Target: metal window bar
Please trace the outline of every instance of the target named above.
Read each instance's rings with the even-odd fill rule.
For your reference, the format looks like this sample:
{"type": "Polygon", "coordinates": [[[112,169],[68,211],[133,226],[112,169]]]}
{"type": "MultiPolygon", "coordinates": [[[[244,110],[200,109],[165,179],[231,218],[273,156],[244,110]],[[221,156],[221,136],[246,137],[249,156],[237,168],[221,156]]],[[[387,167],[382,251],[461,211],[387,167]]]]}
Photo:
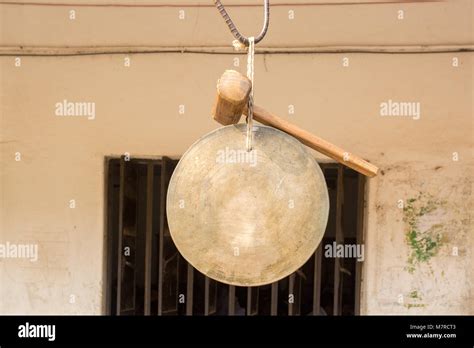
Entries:
{"type": "MultiPolygon", "coordinates": [[[[364,214],[363,215],[364,207],[365,185],[365,177],[359,175],[357,180],[358,184],[357,203],[357,222],[356,243],[361,246],[364,242],[363,234],[364,214]]],[[[360,299],[361,291],[362,269],[362,262],[356,262],[355,275],[355,286],[354,309],[354,315],[360,315],[360,299]]]]}
{"type": "MultiPolygon", "coordinates": [[[[197,307],[195,301],[202,301],[202,315],[226,314],[218,310],[218,282],[206,277],[200,290],[195,280],[194,268],[179,255],[171,241],[166,219],[166,193],[170,177],[177,161],[164,157],[160,160],[133,160],[127,161],[122,157],[118,159],[109,159],[105,164],[119,166],[118,204],[107,208],[107,217],[117,216],[118,233],[111,230],[114,224],[107,221],[107,227],[112,235],[108,251],[115,252],[111,245],[116,245],[115,253],[116,269],[109,272],[107,295],[115,294],[107,306],[118,315],[136,314],[140,315],[164,315],[177,314],[194,315],[197,307]],[[134,237],[130,239],[129,232],[125,233],[124,218],[125,210],[130,207],[125,204],[127,188],[131,181],[127,177],[139,164],[146,167],[145,189],[146,193],[146,208],[144,231],[143,270],[134,269],[141,264],[124,256],[124,248],[129,245],[125,243],[135,241],[133,247],[137,247],[137,238],[140,231],[136,230],[134,237]],[[129,285],[124,278],[127,267],[133,267],[133,281],[129,285]],[[143,292],[137,293],[140,272],[143,272],[143,292]],[[143,309],[139,309],[139,305],[135,299],[143,295],[143,309]],[[160,193],[154,200],[154,186],[160,193]],[[126,287],[133,287],[133,292],[126,292],[126,287]],[[195,296],[195,290],[202,291],[202,295],[195,296]],[[157,214],[158,223],[155,227],[154,218],[157,214]],[[110,213],[112,209],[118,210],[116,215],[110,213]],[[185,306],[180,307],[183,295],[185,306]],[[151,306],[156,302],[156,312],[151,306]],[[126,303],[133,303],[128,308],[126,303]],[[181,276],[183,269],[185,273],[181,276]]],[[[261,291],[269,291],[269,315],[276,315],[286,313],[290,315],[323,315],[323,285],[327,282],[328,262],[323,256],[323,241],[305,266],[284,280],[274,283],[269,287],[256,287],[240,288],[238,292],[234,286],[223,287],[228,294],[227,315],[234,315],[242,311],[247,315],[259,315],[265,312],[265,306],[259,306],[261,291]],[[244,303],[242,310],[237,311],[236,305],[244,303]],[[246,301],[238,299],[243,293],[246,301]]],[[[329,186],[330,179],[335,185],[335,201],[331,205],[335,210],[335,229],[334,234],[336,243],[344,243],[343,219],[344,179],[345,173],[350,171],[337,164],[321,164],[329,186]]],[[[343,259],[334,258],[332,306],[329,314],[342,315],[342,291],[345,283],[340,272],[343,265],[343,259]]],[[[357,176],[357,224],[356,229],[357,243],[362,243],[364,192],[365,178],[354,172],[357,176]]],[[[359,300],[362,263],[355,263],[355,283],[354,314],[360,314],[359,300]]],[[[134,249],[132,257],[136,258],[138,251],[134,249]]],[[[107,185],[107,190],[112,190],[113,185],[107,185]]],[[[106,197],[107,201],[113,196],[108,193],[106,197]]],[[[135,220],[135,230],[138,225],[135,220]]]]}
{"type": "Polygon", "coordinates": [[[313,307],[312,314],[316,316],[321,314],[321,283],[322,261],[322,247],[323,246],[319,245],[314,255],[314,263],[313,286],[313,307]]]}
{"type": "Polygon", "coordinates": [[[122,256],[123,252],[123,222],[124,198],[125,176],[125,169],[124,156],[120,160],[120,176],[119,207],[119,222],[118,226],[119,232],[117,256],[118,254],[117,273],[117,298],[116,302],[117,304],[116,311],[117,315],[121,315],[121,304],[122,274],[122,264],[123,260],[122,256]]]}
{"type": "Polygon", "coordinates": [[[163,314],[163,286],[164,246],[164,234],[166,214],[165,213],[165,205],[166,193],[163,188],[165,187],[166,176],[167,170],[167,166],[168,160],[164,159],[161,166],[160,203],[160,224],[159,228],[158,249],[158,308],[157,312],[159,316],[163,314]]]}
{"type": "MultiPolygon", "coordinates": [[[[337,245],[344,244],[344,238],[342,228],[342,215],[343,199],[344,195],[343,190],[343,178],[344,172],[342,166],[339,166],[337,170],[336,202],[336,223],[335,240],[337,245]]],[[[343,258],[334,258],[334,285],[333,308],[333,315],[341,315],[341,305],[342,299],[341,295],[341,290],[343,279],[341,273],[341,269],[343,265],[343,258]]]]}
{"type": "Polygon", "coordinates": [[[228,288],[228,315],[231,316],[235,315],[235,290],[236,290],[235,286],[229,285],[228,288]]]}
{"type": "Polygon", "coordinates": [[[275,282],[271,284],[271,306],[270,315],[275,316],[278,314],[278,288],[279,282],[275,282]]]}
{"type": "Polygon", "coordinates": [[[146,196],[147,200],[146,207],[146,231],[145,254],[145,284],[144,303],[144,307],[145,315],[150,315],[151,311],[151,278],[152,256],[152,235],[153,193],[154,165],[153,163],[147,163],[147,183],[146,196]]]}
{"type": "Polygon", "coordinates": [[[187,285],[186,300],[185,298],[186,304],[186,315],[192,316],[193,312],[193,293],[194,273],[194,267],[189,264],[188,263],[187,270],[187,285]]]}
{"type": "Polygon", "coordinates": [[[210,297],[209,299],[210,293],[210,278],[206,277],[205,278],[205,292],[204,297],[205,295],[204,302],[205,300],[204,309],[204,315],[207,316],[209,315],[210,311],[210,297]]]}
{"type": "Polygon", "coordinates": [[[249,316],[253,316],[258,314],[258,308],[259,292],[259,288],[257,287],[247,287],[247,296],[246,315],[249,316]]]}

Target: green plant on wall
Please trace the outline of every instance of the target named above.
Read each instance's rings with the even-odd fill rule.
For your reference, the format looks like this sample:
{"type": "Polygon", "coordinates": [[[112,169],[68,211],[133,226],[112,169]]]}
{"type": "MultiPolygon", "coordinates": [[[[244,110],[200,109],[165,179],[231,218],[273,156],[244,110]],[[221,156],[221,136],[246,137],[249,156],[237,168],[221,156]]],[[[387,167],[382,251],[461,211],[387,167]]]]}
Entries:
{"type": "Polygon", "coordinates": [[[442,243],[441,224],[435,224],[425,231],[421,232],[419,226],[419,218],[436,210],[443,202],[435,201],[431,195],[420,193],[417,197],[408,199],[403,209],[404,215],[404,221],[406,225],[406,240],[410,249],[409,253],[407,270],[411,273],[413,273],[417,265],[421,263],[428,262],[432,257],[436,255],[442,243]]]}

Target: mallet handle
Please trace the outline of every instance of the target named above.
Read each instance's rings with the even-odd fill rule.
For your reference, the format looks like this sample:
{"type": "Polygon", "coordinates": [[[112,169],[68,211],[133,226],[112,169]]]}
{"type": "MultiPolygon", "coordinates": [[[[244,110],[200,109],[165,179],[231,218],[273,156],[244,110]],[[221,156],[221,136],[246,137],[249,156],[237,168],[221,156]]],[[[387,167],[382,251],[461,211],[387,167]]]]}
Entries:
{"type": "MultiPolygon", "coordinates": [[[[356,171],[369,177],[373,177],[377,174],[378,170],[376,166],[353,154],[346,151],[341,148],[302,129],[273,114],[258,106],[254,105],[253,114],[253,118],[257,121],[265,125],[271,126],[289,134],[297,138],[300,142],[329,157],[355,170],[356,171]]],[[[247,108],[244,109],[244,114],[247,115],[247,108]]]]}

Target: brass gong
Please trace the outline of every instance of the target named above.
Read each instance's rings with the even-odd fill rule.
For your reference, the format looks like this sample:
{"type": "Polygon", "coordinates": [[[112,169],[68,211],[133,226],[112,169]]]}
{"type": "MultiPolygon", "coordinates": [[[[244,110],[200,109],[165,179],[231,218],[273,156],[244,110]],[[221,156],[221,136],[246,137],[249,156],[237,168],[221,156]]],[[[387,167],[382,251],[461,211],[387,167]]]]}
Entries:
{"type": "Polygon", "coordinates": [[[254,126],[252,151],[246,152],[246,124],[238,124],[220,128],[204,136],[191,146],[179,162],[170,180],[167,198],[167,217],[172,238],[179,251],[190,264],[202,273],[220,282],[238,286],[256,286],[271,283],[290,275],[303,265],[315,251],[322,239],[328,219],[329,202],[325,179],[319,166],[306,148],[293,137],[272,127],[254,126]]]}

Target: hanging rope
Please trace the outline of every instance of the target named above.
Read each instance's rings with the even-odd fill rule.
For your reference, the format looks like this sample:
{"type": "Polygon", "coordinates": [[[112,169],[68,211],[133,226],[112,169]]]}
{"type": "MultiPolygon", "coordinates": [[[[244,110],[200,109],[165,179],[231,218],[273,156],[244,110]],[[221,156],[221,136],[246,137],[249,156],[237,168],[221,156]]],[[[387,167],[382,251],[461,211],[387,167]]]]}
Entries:
{"type": "Polygon", "coordinates": [[[247,76],[251,82],[251,88],[249,96],[248,105],[248,109],[246,121],[247,125],[247,141],[246,143],[247,151],[252,151],[253,135],[253,109],[254,75],[254,63],[255,43],[254,39],[255,38],[251,37],[247,39],[249,42],[247,60],[247,76]]]}
{"type": "Polygon", "coordinates": [[[248,47],[247,62],[247,76],[252,84],[250,91],[249,99],[247,107],[247,116],[246,120],[247,126],[247,151],[252,151],[253,135],[253,104],[254,78],[254,68],[255,44],[261,42],[267,32],[270,16],[270,0],[264,0],[264,12],[263,27],[261,33],[256,37],[250,36],[252,37],[247,38],[241,34],[237,28],[222,4],[219,0],[214,0],[214,3],[219,11],[219,12],[224,19],[232,34],[236,39],[233,43],[235,49],[241,49],[245,47],[248,47]]]}
{"type": "Polygon", "coordinates": [[[265,36],[267,32],[269,24],[269,0],[264,0],[264,22],[263,27],[260,33],[257,37],[253,37],[246,38],[238,30],[222,4],[219,0],[215,0],[215,4],[222,17],[223,17],[231,32],[236,39],[233,43],[234,48],[238,50],[247,47],[248,49],[247,64],[247,76],[251,82],[251,89],[248,102],[248,110],[246,119],[247,129],[247,134],[246,145],[247,151],[252,151],[253,135],[253,108],[254,86],[254,66],[255,44],[261,41],[265,36]]]}
{"type": "MultiPolygon", "coordinates": [[[[249,39],[242,35],[236,27],[235,25],[222,4],[219,0],[215,0],[214,2],[218,10],[225,21],[230,30],[233,35],[239,42],[245,46],[249,46],[249,39]]],[[[256,44],[260,42],[265,36],[268,29],[269,23],[269,0],[264,0],[264,22],[263,27],[259,35],[254,38],[254,43],[256,44]]]]}

